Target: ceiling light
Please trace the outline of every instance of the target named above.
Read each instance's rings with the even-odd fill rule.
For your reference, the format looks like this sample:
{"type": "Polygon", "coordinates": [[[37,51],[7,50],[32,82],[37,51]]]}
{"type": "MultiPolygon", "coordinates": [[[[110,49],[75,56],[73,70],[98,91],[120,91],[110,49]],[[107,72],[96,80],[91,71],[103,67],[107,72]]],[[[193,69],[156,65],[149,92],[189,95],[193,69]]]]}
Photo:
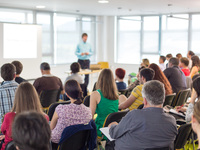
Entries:
{"type": "Polygon", "coordinates": [[[109,3],[109,1],[107,0],[99,0],[98,3],[109,3]]]}
{"type": "Polygon", "coordinates": [[[35,7],[41,9],[46,8],[46,6],[45,6],[39,5],[35,7]]]}

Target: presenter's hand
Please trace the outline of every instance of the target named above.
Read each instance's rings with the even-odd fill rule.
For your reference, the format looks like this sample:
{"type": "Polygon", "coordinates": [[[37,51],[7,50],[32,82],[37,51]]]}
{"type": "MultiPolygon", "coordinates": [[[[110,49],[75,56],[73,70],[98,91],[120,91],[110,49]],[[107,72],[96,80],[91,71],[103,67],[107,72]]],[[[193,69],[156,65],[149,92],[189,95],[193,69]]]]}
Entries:
{"type": "Polygon", "coordinates": [[[82,56],[86,54],[85,53],[81,53],[82,56]]]}
{"type": "Polygon", "coordinates": [[[85,55],[89,55],[88,51],[87,53],[86,51],[85,55]]]}

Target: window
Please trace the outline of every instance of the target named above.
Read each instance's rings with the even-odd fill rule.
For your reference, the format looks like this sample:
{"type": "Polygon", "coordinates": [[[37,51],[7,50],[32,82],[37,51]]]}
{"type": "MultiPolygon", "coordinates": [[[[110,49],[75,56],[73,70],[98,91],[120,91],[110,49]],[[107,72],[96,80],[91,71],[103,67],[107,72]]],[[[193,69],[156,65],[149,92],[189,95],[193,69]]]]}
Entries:
{"type": "Polygon", "coordinates": [[[177,54],[177,53],[187,54],[188,46],[188,24],[189,24],[188,20],[187,20],[183,18],[188,18],[188,15],[184,14],[182,15],[172,15],[175,17],[163,16],[162,19],[162,41],[161,54],[165,55],[168,53],[172,53],[173,56],[177,54]]]}
{"type": "Polygon", "coordinates": [[[141,21],[141,17],[124,17],[118,19],[118,37],[117,42],[118,46],[117,55],[117,60],[116,58],[117,63],[128,63],[132,64],[140,62],[140,39],[141,21]]]}

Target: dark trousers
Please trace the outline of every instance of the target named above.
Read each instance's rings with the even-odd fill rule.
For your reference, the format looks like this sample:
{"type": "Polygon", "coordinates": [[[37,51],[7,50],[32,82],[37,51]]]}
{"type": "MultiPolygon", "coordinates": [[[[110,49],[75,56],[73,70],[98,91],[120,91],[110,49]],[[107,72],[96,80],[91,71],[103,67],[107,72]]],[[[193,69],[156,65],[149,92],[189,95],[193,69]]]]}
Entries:
{"type": "MultiPolygon", "coordinates": [[[[89,59],[85,60],[82,60],[78,59],[78,63],[80,64],[82,70],[83,69],[89,69],[90,67],[90,60],[89,59]]],[[[85,75],[84,83],[87,87],[89,83],[89,75],[85,75]]]]}

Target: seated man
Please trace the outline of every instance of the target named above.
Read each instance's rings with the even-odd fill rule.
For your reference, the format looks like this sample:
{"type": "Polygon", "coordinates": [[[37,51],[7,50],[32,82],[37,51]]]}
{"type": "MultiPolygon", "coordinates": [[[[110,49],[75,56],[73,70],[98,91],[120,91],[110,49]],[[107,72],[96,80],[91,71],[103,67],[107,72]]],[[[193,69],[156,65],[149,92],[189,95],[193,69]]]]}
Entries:
{"type": "Polygon", "coordinates": [[[121,68],[118,68],[115,70],[116,80],[117,81],[119,82],[116,82],[118,91],[119,90],[122,90],[126,89],[126,83],[123,81],[125,76],[126,71],[125,70],[121,68]]]}
{"type": "Polygon", "coordinates": [[[12,137],[17,150],[50,150],[50,142],[51,132],[50,127],[47,121],[43,115],[39,113],[35,112],[25,112],[16,116],[12,128],[12,137]]]}
{"type": "Polygon", "coordinates": [[[144,109],[136,109],[130,112],[118,123],[114,122],[109,125],[110,128],[109,131],[111,138],[115,139],[115,150],[137,150],[149,148],[173,148],[173,144],[176,137],[177,133],[176,121],[174,117],[164,112],[162,107],[165,97],[165,91],[164,86],[161,82],[153,80],[154,81],[149,81],[144,84],[142,92],[143,97],[144,101],[144,109]]]}
{"type": "Polygon", "coordinates": [[[45,62],[41,64],[40,67],[42,75],[43,76],[35,80],[35,83],[34,81],[33,85],[38,93],[39,94],[44,90],[56,90],[60,89],[61,90],[61,94],[64,94],[63,87],[61,80],[57,77],[52,75],[50,72],[50,65],[47,63],[45,62]]]}
{"type": "Polygon", "coordinates": [[[13,108],[13,104],[16,88],[17,90],[18,85],[19,84],[14,81],[15,77],[16,73],[15,75],[16,70],[15,66],[13,64],[7,63],[8,64],[4,64],[1,68],[1,77],[2,77],[4,81],[1,83],[0,88],[0,124],[1,126],[2,119],[5,114],[11,111],[12,106],[13,108]]]}
{"type": "Polygon", "coordinates": [[[165,75],[168,79],[172,87],[172,89],[174,93],[178,93],[181,90],[183,90],[187,88],[186,79],[185,75],[178,66],[179,64],[179,59],[178,59],[174,57],[172,57],[169,61],[169,68],[165,69],[164,72],[165,75]]]}
{"type": "Polygon", "coordinates": [[[190,76],[190,71],[188,67],[189,63],[189,62],[188,58],[184,57],[183,56],[180,60],[179,66],[185,75],[186,76],[190,76]]]}
{"type": "Polygon", "coordinates": [[[25,78],[24,80],[21,76],[20,78],[20,75],[23,69],[23,66],[21,62],[17,61],[13,61],[12,63],[16,68],[16,76],[15,80],[19,85],[20,83],[25,81],[25,78]]]}
{"type": "Polygon", "coordinates": [[[162,71],[164,71],[166,69],[166,65],[164,63],[166,59],[166,57],[164,56],[160,56],[159,61],[159,66],[162,71]]]}
{"type": "Polygon", "coordinates": [[[80,72],[80,68],[81,68],[79,63],[77,62],[75,62],[70,65],[71,73],[72,73],[71,76],[68,76],[65,81],[65,83],[69,80],[71,79],[76,80],[79,84],[83,84],[84,83],[83,78],[82,76],[77,73],[80,72]]]}
{"type": "Polygon", "coordinates": [[[149,68],[145,68],[141,70],[139,74],[140,85],[136,86],[133,90],[130,96],[127,99],[124,95],[120,95],[119,100],[119,106],[118,108],[120,109],[124,109],[129,108],[129,110],[137,109],[141,104],[143,104],[142,90],[142,88],[144,83],[153,79],[155,74],[153,70],[149,68]]]}

